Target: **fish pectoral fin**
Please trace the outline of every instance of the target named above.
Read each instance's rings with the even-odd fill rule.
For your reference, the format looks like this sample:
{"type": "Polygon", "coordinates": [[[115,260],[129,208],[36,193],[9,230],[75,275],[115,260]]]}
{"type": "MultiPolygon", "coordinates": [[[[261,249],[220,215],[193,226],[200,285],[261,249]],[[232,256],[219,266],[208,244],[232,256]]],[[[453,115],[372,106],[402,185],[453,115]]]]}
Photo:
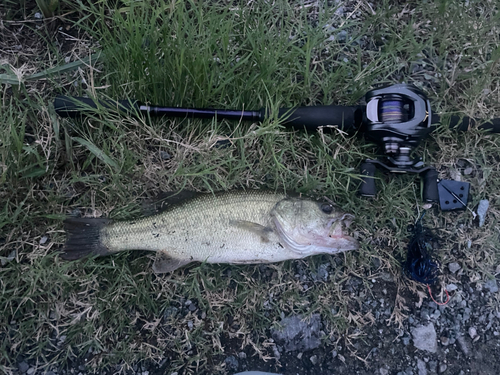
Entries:
{"type": "Polygon", "coordinates": [[[191,262],[191,260],[179,259],[170,257],[167,253],[159,250],[156,254],[156,257],[152,267],[153,271],[158,274],[166,273],[170,273],[179,268],[186,265],[191,262]]]}
{"type": "Polygon", "coordinates": [[[272,228],[264,226],[260,224],[252,222],[240,220],[238,220],[233,222],[234,225],[240,228],[254,233],[261,237],[262,242],[270,242],[269,235],[272,232],[272,228]]]}

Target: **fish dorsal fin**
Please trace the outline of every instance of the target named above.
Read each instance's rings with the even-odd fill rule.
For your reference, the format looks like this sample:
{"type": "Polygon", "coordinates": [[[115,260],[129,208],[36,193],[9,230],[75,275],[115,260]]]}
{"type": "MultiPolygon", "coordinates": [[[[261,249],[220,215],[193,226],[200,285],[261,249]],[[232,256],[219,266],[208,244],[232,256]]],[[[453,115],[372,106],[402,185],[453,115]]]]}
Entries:
{"type": "Polygon", "coordinates": [[[272,231],[273,231],[272,228],[264,226],[260,224],[248,221],[241,220],[237,220],[232,222],[232,224],[244,230],[246,230],[256,234],[261,237],[262,241],[265,242],[269,242],[270,240],[269,236],[272,231]]]}
{"type": "Polygon", "coordinates": [[[158,274],[166,273],[170,273],[179,268],[186,265],[192,261],[188,260],[180,259],[170,257],[165,251],[159,251],[156,253],[156,257],[152,267],[154,272],[158,274]]]}
{"type": "Polygon", "coordinates": [[[144,216],[150,216],[161,213],[165,211],[171,207],[177,205],[194,198],[202,194],[192,191],[186,190],[182,190],[177,192],[162,192],[152,198],[145,200],[142,204],[142,211],[144,216]]]}

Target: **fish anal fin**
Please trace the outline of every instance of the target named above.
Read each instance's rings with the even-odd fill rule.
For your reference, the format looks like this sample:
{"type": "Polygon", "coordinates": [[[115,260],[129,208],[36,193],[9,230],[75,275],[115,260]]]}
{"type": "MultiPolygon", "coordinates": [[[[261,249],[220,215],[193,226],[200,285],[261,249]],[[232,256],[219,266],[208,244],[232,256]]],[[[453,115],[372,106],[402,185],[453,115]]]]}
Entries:
{"type": "Polygon", "coordinates": [[[240,220],[238,220],[233,222],[234,225],[240,228],[251,232],[256,234],[261,237],[262,242],[266,243],[270,241],[269,234],[273,231],[272,228],[264,226],[260,224],[252,222],[240,220]]]}
{"type": "Polygon", "coordinates": [[[174,271],[179,268],[184,266],[191,262],[191,260],[180,259],[169,256],[165,251],[159,251],[156,253],[156,257],[152,267],[153,271],[158,274],[169,273],[174,271]]]}

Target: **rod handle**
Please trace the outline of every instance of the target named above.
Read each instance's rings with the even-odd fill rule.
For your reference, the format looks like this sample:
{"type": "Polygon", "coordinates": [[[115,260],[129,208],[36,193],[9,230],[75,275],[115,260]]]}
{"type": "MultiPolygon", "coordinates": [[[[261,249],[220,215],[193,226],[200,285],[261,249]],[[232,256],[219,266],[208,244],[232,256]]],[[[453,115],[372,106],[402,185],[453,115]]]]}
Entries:
{"type": "Polygon", "coordinates": [[[348,132],[357,130],[361,126],[363,114],[363,109],[359,106],[335,106],[319,106],[288,108],[281,108],[279,111],[279,118],[285,118],[284,124],[296,128],[306,128],[306,130],[315,131],[318,127],[327,126],[336,126],[340,129],[348,132]]]}
{"type": "Polygon", "coordinates": [[[99,106],[95,101],[90,98],[80,97],[73,97],[61,95],[57,95],[54,101],[54,107],[57,114],[62,117],[69,117],[74,118],[82,115],[86,112],[92,109],[95,110],[101,107],[128,113],[135,113],[140,110],[137,102],[126,100],[98,100],[99,106]]]}
{"type": "MultiPolygon", "coordinates": [[[[500,133],[500,118],[496,118],[488,120],[476,120],[472,118],[468,117],[463,117],[455,115],[451,115],[450,120],[449,127],[456,130],[463,131],[467,131],[471,128],[478,127],[478,129],[488,130],[494,133],[500,133]]],[[[432,115],[432,123],[438,123],[442,120],[439,115],[432,115]]]]}

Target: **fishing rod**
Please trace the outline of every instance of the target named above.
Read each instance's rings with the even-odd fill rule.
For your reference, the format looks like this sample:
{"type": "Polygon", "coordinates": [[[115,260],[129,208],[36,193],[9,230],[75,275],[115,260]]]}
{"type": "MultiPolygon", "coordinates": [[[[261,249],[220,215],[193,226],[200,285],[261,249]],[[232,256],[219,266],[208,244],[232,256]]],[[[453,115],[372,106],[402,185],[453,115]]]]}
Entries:
{"type": "MultiPolygon", "coordinates": [[[[431,133],[441,121],[441,117],[432,112],[430,102],[423,91],[412,85],[404,84],[397,84],[371,90],[365,96],[366,105],[350,106],[319,106],[284,108],[278,109],[278,116],[285,126],[315,131],[322,127],[336,127],[349,133],[360,132],[364,133],[365,137],[379,145],[383,154],[377,159],[367,159],[361,165],[362,182],[359,191],[361,195],[371,197],[376,196],[375,171],[377,167],[392,173],[409,173],[418,174],[424,181],[423,197],[426,202],[439,202],[443,210],[466,208],[469,187],[467,183],[444,180],[438,181],[438,174],[435,168],[424,165],[421,158],[412,158],[411,153],[427,135],[431,133]]],[[[241,121],[264,122],[271,114],[266,108],[255,110],[204,109],[155,106],[142,104],[136,101],[122,100],[101,100],[97,102],[89,98],[61,96],[55,98],[54,105],[55,111],[62,117],[79,117],[100,107],[131,115],[141,114],[146,115],[185,118],[214,119],[212,118],[241,121]]],[[[449,127],[459,131],[465,131],[474,127],[496,133],[500,133],[500,118],[484,121],[454,115],[449,118],[449,127]]]]}

